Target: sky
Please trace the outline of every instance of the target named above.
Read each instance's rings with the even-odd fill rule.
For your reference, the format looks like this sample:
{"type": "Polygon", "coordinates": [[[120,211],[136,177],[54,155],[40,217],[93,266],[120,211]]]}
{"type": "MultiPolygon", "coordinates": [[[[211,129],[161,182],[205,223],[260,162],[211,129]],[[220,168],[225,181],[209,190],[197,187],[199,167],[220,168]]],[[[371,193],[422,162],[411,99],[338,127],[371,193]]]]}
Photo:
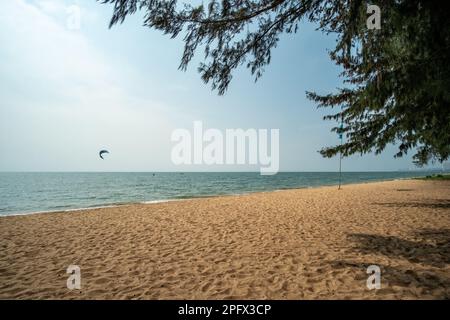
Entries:
{"type": "MultiPolygon", "coordinates": [[[[256,83],[246,68],[237,69],[227,93],[220,97],[201,81],[196,69],[203,55],[198,54],[185,73],[178,69],[184,43],[142,26],[142,14],[138,14],[126,20],[124,24],[108,29],[113,7],[93,1],[57,0],[9,0],[0,2],[0,145],[0,171],[258,171],[258,166],[175,165],[171,160],[171,151],[174,145],[170,135],[174,130],[182,128],[193,130],[193,121],[202,121],[204,128],[216,128],[224,131],[229,128],[279,129],[280,141],[280,171],[338,171],[338,158],[325,159],[317,152],[323,147],[339,143],[337,135],[329,130],[336,124],[322,119],[330,110],[317,109],[314,103],[306,99],[305,91],[331,92],[341,85],[340,71],[329,58],[327,51],[333,47],[336,40],[315,30],[313,25],[304,23],[296,35],[283,35],[262,78],[256,83]],[[106,148],[111,152],[104,161],[98,158],[98,151],[106,148]],[[80,21],[73,19],[78,9],[80,21]]],[[[380,155],[353,156],[342,161],[343,171],[382,171],[414,169],[410,156],[395,160],[396,147],[389,147],[380,155]]]]}

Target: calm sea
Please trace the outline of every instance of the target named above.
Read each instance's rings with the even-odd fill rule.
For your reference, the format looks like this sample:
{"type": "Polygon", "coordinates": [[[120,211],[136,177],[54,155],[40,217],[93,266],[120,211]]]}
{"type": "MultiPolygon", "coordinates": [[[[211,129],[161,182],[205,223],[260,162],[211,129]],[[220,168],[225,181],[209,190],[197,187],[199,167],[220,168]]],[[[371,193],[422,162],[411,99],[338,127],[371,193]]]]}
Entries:
{"type": "MultiPolygon", "coordinates": [[[[0,173],[0,215],[6,215],[46,211],[57,211],[141,202],[159,201],[216,195],[237,194],[293,188],[303,188],[338,184],[339,173],[329,172],[319,172],[281,173],[271,176],[262,176],[256,171],[255,173],[0,173]]],[[[341,174],[343,183],[351,183],[386,180],[427,175],[422,172],[353,172],[341,174]]]]}

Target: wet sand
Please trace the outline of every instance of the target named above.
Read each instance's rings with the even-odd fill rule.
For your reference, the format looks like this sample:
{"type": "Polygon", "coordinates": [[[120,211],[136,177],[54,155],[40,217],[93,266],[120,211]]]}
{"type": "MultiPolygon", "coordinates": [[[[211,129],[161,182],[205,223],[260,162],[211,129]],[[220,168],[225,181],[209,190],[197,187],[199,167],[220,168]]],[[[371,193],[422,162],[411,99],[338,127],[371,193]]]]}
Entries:
{"type": "Polygon", "coordinates": [[[81,211],[0,217],[0,299],[7,299],[446,299],[450,298],[450,181],[403,180],[364,184],[346,185],[341,191],[334,187],[326,187],[208,198],[153,204],[141,204],[81,211]],[[81,270],[81,290],[66,288],[67,276],[66,270],[69,265],[78,265],[81,270]],[[378,265],[381,270],[381,289],[369,290],[366,285],[368,265],[378,265]]]}

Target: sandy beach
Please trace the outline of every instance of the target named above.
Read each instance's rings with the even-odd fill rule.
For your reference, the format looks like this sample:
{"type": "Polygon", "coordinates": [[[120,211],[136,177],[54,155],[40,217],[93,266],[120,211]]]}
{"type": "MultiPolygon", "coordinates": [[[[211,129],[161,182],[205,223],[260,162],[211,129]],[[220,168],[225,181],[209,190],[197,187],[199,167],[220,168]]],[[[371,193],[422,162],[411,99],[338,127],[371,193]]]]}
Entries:
{"type": "Polygon", "coordinates": [[[142,204],[92,210],[0,217],[0,299],[310,299],[450,299],[450,181],[401,180],[363,184],[347,185],[340,191],[335,186],[197,199],[154,204],[142,204]],[[69,290],[66,286],[68,275],[65,271],[70,264],[81,267],[81,290],[69,290]],[[378,265],[381,269],[381,290],[369,290],[366,286],[368,265],[378,265]]]}

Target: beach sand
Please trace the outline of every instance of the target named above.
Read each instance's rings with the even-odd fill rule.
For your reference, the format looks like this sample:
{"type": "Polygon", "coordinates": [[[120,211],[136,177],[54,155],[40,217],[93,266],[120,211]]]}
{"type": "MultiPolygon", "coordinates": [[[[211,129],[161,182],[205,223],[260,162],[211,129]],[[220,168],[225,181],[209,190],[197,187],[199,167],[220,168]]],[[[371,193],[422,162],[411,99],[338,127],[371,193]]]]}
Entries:
{"type": "Polygon", "coordinates": [[[0,218],[0,299],[310,299],[450,299],[450,181],[403,180],[343,186],[343,191],[334,186],[243,195],[206,198],[155,204],[141,204],[81,211],[5,217],[0,218]],[[66,286],[68,275],[65,271],[70,264],[81,267],[81,290],[69,290],[66,286]],[[381,270],[381,289],[369,290],[366,285],[368,265],[378,265],[381,270]]]}

